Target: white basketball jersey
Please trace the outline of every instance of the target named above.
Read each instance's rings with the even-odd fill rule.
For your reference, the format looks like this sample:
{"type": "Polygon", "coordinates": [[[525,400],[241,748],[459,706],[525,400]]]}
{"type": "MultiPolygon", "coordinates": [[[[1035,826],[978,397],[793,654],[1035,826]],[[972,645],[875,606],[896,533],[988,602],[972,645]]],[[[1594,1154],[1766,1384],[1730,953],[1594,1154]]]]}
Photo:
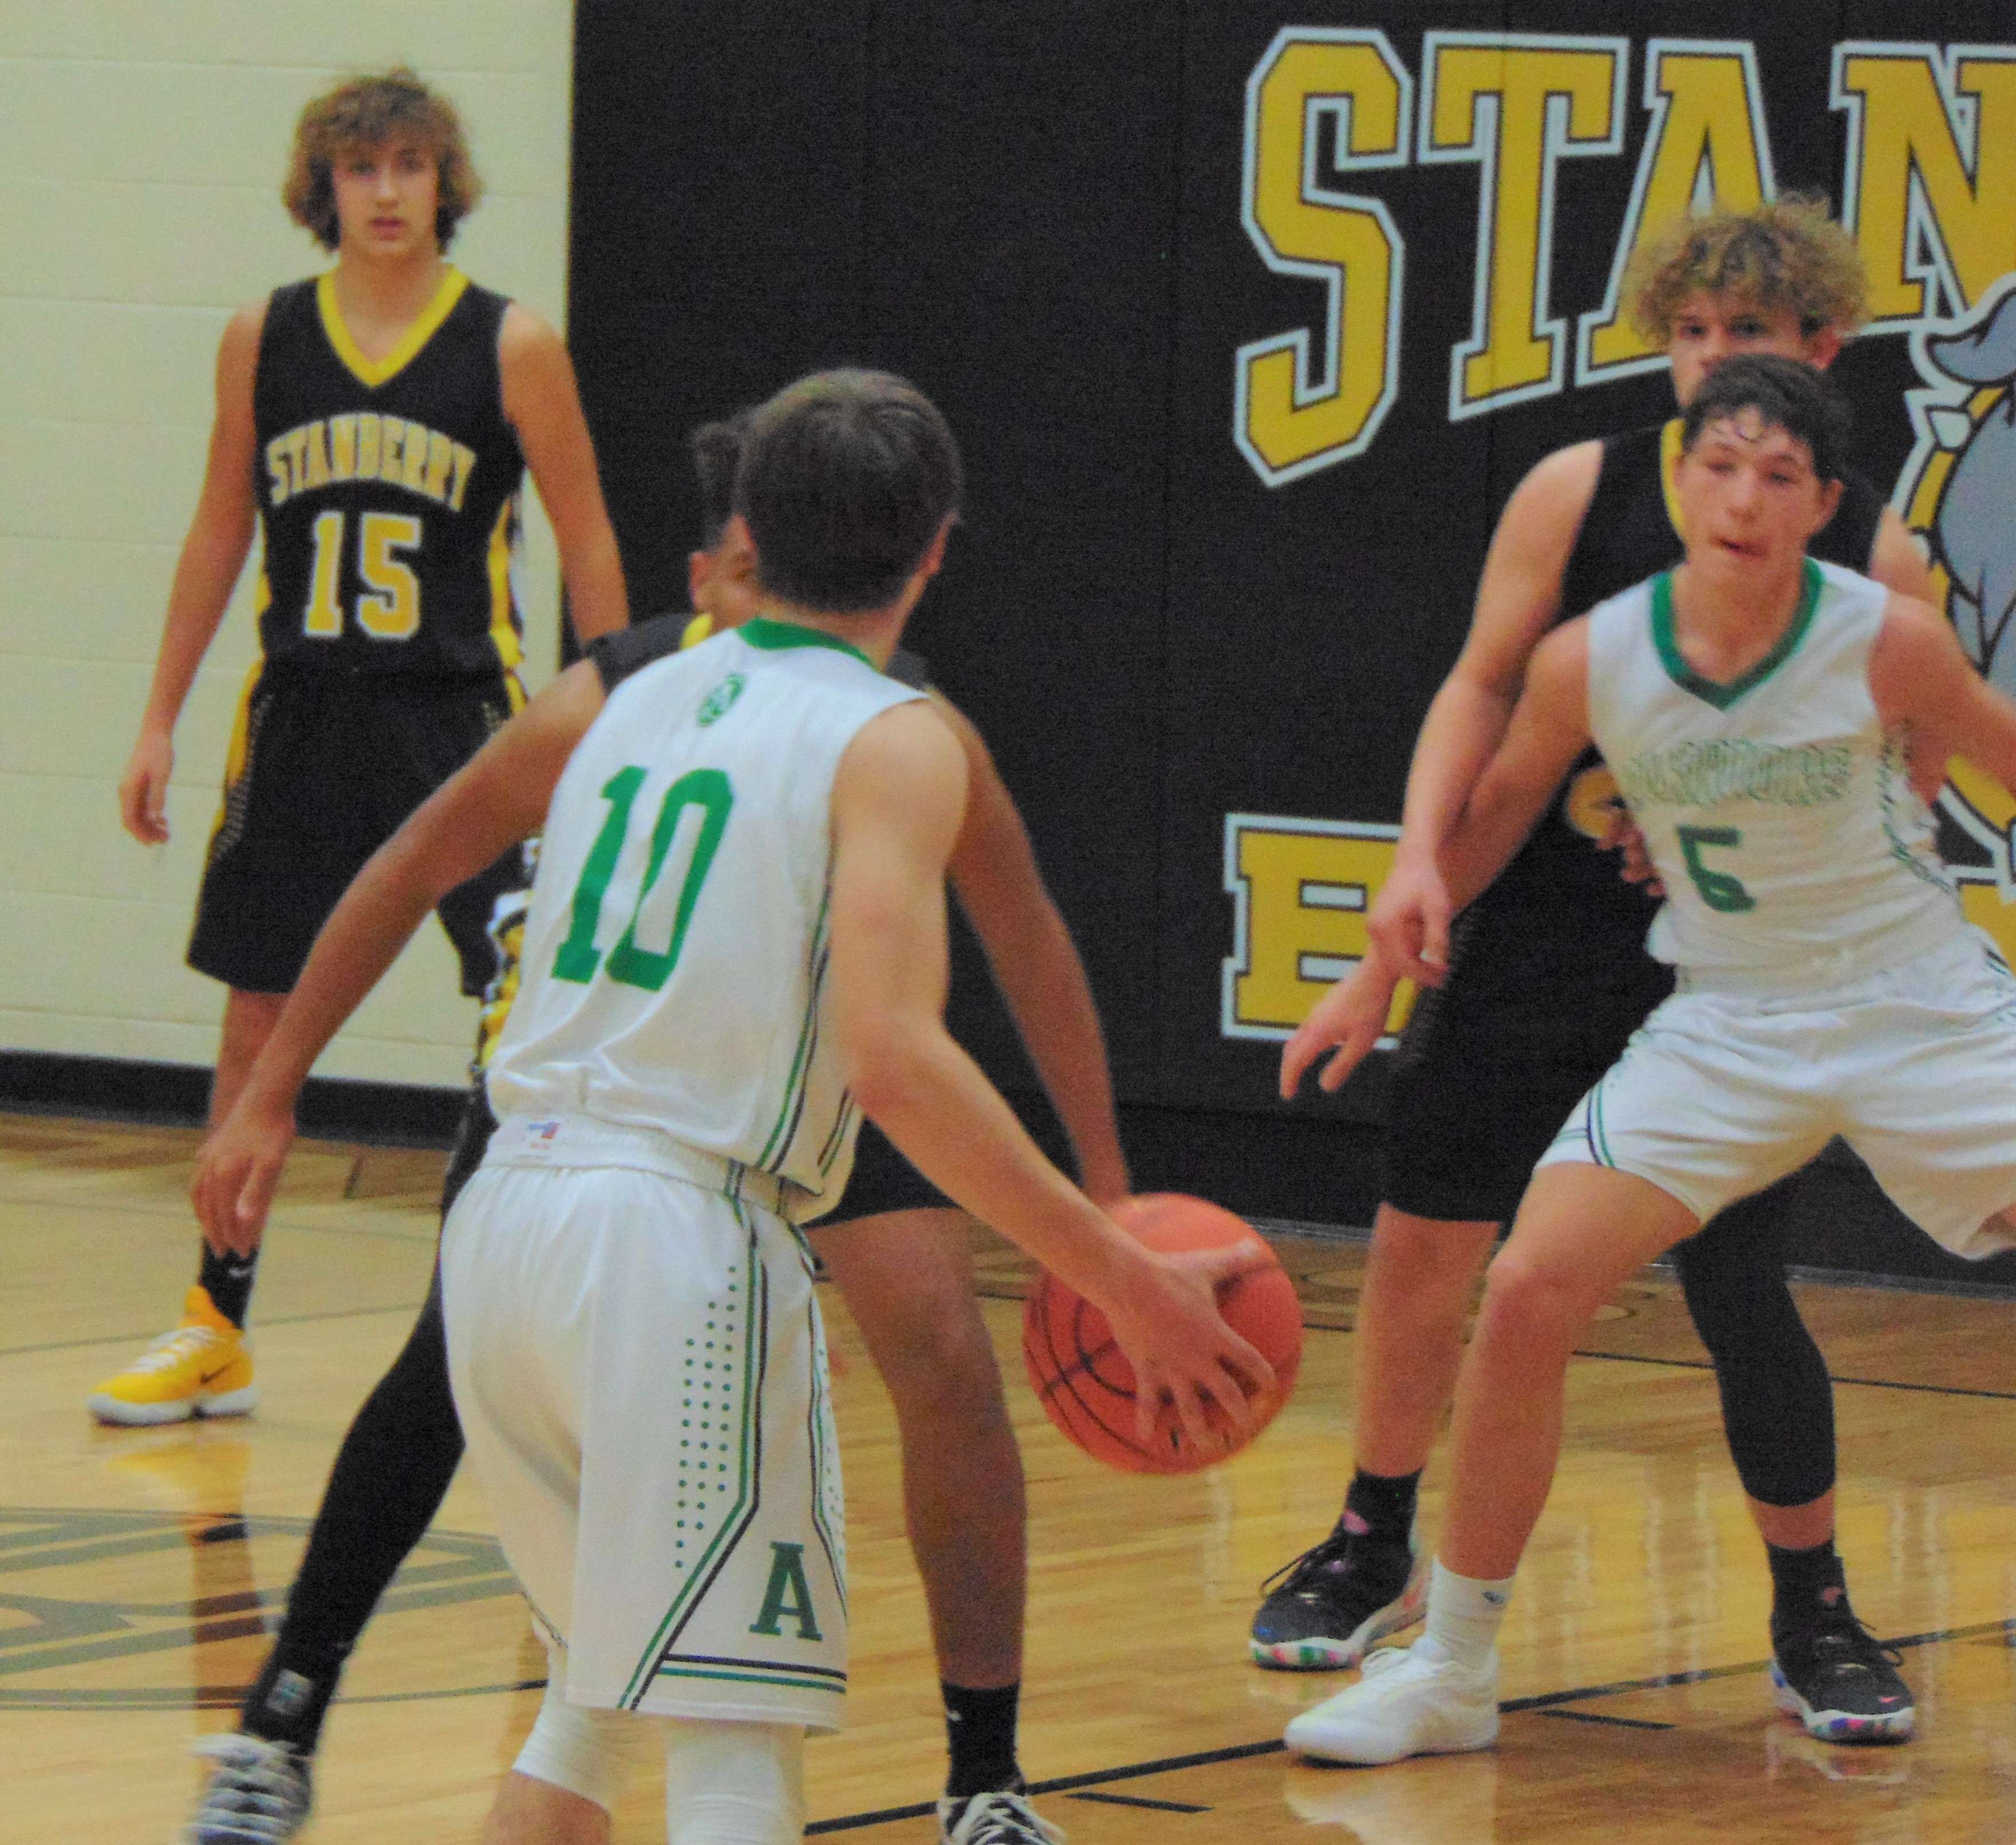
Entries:
{"type": "Polygon", "coordinates": [[[820,1193],[844,1185],[858,1122],[822,1013],[827,958],[831,787],[841,755],[865,723],[921,693],[885,677],[858,650],[815,629],[761,619],[640,669],[618,686],[568,762],[552,799],[524,938],[523,983],[488,1075],[489,1096],[499,1116],[575,1115],[650,1130],[820,1193]]]}
{"type": "Polygon", "coordinates": [[[1772,971],[1800,985],[1890,964],[1966,930],[1953,885],[1935,852],[1931,817],[1910,787],[1901,740],[1885,734],[1868,684],[1868,664],[1888,597],[1883,586],[1840,567],[1808,560],[1799,607],[1782,642],[1754,668],[1726,685],[1705,679],[1686,664],[1675,640],[1670,575],[1661,575],[1597,607],[1589,615],[1589,713],[1592,733],[1645,837],[1667,894],[1647,941],[1655,957],[1687,969],[1772,971]]]}

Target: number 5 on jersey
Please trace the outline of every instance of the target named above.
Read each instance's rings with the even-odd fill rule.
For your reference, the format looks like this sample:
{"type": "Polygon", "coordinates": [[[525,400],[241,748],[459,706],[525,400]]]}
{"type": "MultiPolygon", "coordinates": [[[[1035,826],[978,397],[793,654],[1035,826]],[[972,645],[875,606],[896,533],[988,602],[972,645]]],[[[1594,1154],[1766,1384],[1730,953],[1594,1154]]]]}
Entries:
{"type": "MultiPolygon", "coordinates": [[[[356,598],[355,615],[358,625],[374,640],[401,641],[410,639],[420,627],[419,584],[414,571],[399,553],[417,551],[423,538],[421,521],[416,516],[369,510],[360,517],[358,548],[358,575],[366,588],[356,598]]],[[[344,617],[339,599],[347,516],[342,510],[330,510],[318,514],[313,526],[314,549],[309,600],[304,614],[304,632],[311,637],[334,639],[343,634],[344,617]]]]}
{"type": "MultiPolygon", "coordinates": [[[[607,972],[614,981],[652,992],[661,989],[677,963],[697,899],[715,856],[733,802],[731,784],[723,771],[704,768],[688,772],[667,789],[652,828],[648,860],[627,924],[607,957],[607,972]],[[664,939],[662,950],[644,946],[643,942],[664,939]]],[[[585,985],[603,964],[603,952],[596,946],[607,890],[628,836],[632,813],[646,774],[642,767],[628,766],[612,777],[600,791],[611,809],[589,852],[572,899],[570,932],[555,955],[553,977],[585,985]]]]}

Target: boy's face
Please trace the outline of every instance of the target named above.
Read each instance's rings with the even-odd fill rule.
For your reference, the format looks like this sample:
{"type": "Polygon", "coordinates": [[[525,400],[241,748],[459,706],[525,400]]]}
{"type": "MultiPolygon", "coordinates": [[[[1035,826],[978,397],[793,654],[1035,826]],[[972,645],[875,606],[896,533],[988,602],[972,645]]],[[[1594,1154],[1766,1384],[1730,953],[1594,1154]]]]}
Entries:
{"type": "Polygon", "coordinates": [[[746,525],[740,517],[731,518],[713,549],[697,550],[689,555],[689,586],[693,610],[711,617],[715,632],[740,625],[757,614],[761,600],[755,578],[756,552],[746,525]]]}
{"type": "Polygon", "coordinates": [[[1808,542],[1830,521],[1840,498],[1841,483],[1819,480],[1808,444],[1751,407],[1708,422],[1682,457],[1676,482],[1687,537],[1688,564],[1715,578],[1741,581],[1759,573],[1777,575],[1804,555],[1808,542]]]}
{"type": "Polygon", "coordinates": [[[436,222],[439,196],[438,160],[435,153],[416,140],[401,136],[371,146],[356,146],[344,151],[332,162],[332,177],[340,247],[358,254],[385,258],[437,253],[436,222]]]}
{"type": "Polygon", "coordinates": [[[1741,354],[1770,354],[1803,361],[1823,369],[1840,350],[1840,337],[1830,328],[1809,336],[1802,333],[1798,315],[1789,309],[1766,310],[1740,294],[1701,291],[1688,297],[1672,317],[1668,346],[1676,398],[1683,411],[1691,402],[1705,378],[1723,359],[1741,354]]]}

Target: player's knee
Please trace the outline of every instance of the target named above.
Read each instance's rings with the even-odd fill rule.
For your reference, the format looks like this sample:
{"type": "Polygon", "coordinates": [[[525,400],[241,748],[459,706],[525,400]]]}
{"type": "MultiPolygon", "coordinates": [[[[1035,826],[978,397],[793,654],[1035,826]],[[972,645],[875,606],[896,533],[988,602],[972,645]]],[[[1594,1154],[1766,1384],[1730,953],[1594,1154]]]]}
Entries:
{"type": "Polygon", "coordinates": [[[806,1822],[802,1765],[804,1729],[799,1725],[668,1719],[666,1786],[668,1845],[798,1845],[806,1822]]]}
{"type": "Polygon", "coordinates": [[[571,1706],[566,1702],[564,1670],[556,1659],[538,1718],[513,1766],[518,1773],[547,1783],[611,1811],[627,1784],[647,1721],[627,1711],[571,1706]]]}
{"type": "Polygon", "coordinates": [[[1595,1304],[1589,1299],[1586,1285],[1557,1261],[1509,1244],[1490,1264],[1477,1324],[1476,1339],[1494,1346],[1537,1347],[1570,1345],[1593,1313],[1595,1304]]]}
{"type": "Polygon", "coordinates": [[[1400,1303],[1417,1303],[1425,1307],[1465,1301],[1491,1245],[1491,1227],[1441,1223],[1382,1207],[1375,1220],[1366,1284],[1400,1303]]]}
{"type": "Polygon", "coordinates": [[[1006,1415],[999,1365],[977,1303],[970,1292],[927,1292],[908,1304],[899,1321],[878,1327],[870,1353],[902,1416],[920,1414],[956,1418],[970,1425],[1006,1415]]]}

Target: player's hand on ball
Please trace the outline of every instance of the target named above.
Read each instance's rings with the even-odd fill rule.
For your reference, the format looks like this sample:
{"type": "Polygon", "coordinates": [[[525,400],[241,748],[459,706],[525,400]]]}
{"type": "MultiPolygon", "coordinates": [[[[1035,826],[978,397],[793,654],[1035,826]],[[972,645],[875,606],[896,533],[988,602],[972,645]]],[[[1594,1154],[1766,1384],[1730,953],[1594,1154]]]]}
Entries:
{"type": "Polygon", "coordinates": [[[1352,972],[1332,986],[1283,1047],[1280,1070],[1280,1094],[1291,1101],[1309,1067],[1326,1051],[1333,1051],[1318,1077],[1320,1088],[1334,1094],[1370,1051],[1384,1032],[1402,972],[1375,944],[1352,972]]]}
{"type": "Polygon", "coordinates": [[[291,1111],[268,1113],[253,1109],[242,1098],[200,1148],[191,1186],[191,1198],[207,1243],[219,1255],[248,1256],[257,1249],[295,1130],[291,1111]]]}
{"type": "Polygon", "coordinates": [[[1268,1265],[1272,1259],[1265,1248],[1247,1245],[1164,1255],[1148,1252],[1105,1307],[1114,1338],[1135,1373],[1136,1439],[1153,1442],[1158,1406],[1172,1404],[1190,1440],[1201,1454],[1225,1453],[1241,1444],[1254,1424],[1254,1400],[1271,1397],[1277,1383],[1273,1369],[1259,1351],[1225,1322],[1215,1295],[1218,1285],[1268,1265]]]}

